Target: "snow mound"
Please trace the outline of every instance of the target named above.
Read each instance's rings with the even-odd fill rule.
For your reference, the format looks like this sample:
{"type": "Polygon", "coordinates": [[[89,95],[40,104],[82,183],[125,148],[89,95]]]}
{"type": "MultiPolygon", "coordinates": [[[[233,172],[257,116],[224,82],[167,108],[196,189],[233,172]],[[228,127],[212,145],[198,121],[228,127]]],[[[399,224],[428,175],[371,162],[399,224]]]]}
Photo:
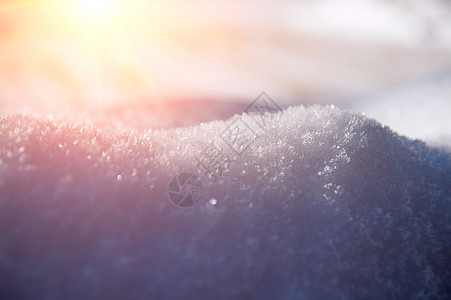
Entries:
{"type": "Polygon", "coordinates": [[[273,115],[244,114],[225,121],[214,121],[197,126],[160,130],[127,129],[120,131],[85,123],[23,116],[2,116],[0,128],[0,293],[2,298],[40,299],[328,299],[445,298],[450,289],[450,238],[451,158],[448,154],[398,135],[375,121],[358,114],[329,107],[292,107],[273,115]],[[197,175],[202,180],[203,197],[195,206],[178,208],[168,198],[168,185],[175,176],[184,172],[197,175]],[[207,173],[205,157],[212,157],[218,158],[207,173]]]}

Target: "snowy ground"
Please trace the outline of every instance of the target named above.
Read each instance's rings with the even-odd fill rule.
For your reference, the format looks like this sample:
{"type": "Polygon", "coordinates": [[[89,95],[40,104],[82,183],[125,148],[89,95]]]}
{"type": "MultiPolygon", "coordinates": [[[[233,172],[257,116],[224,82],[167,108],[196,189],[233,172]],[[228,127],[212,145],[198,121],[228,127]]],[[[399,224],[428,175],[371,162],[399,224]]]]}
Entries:
{"type": "Polygon", "coordinates": [[[119,26],[101,28],[76,22],[61,9],[62,1],[44,1],[32,6],[4,10],[17,1],[0,2],[0,299],[440,299],[450,298],[451,258],[451,120],[451,10],[449,1],[382,1],[378,0],[254,1],[131,1],[134,15],[119,26]],[[168,190],[181,173],[195,174],[202,181],[203,195],[194,206],[180,208],[170,201],[168,190]],[[243,114],[248,104],[264,89],[284,111],[271,115],[243,114]]]}
{"type": "Polygon", "coordinates": [[[448,154],[400,136],[363,115],[326,107],[291,107],[275,115],[265,115],[262,129],[253,121],[262,120],[258,114],[175,129],[148,130],[130,129],[119,130],[78,122],[22,116],[6,116],[1,119],[0,142],[0,260],[2,279],[0,293],[8,299],[147,299],[151,298],[196,299],[319,299],[446,298],[449,291],[450,264],[451,158],[448,154]],[[202,179],[204,196],[195,206],[181,209],[169,201],[167,190],[172,177],[183,172],[195,173],[202,179]],[[239,156],[219,137],[235,120],[241,120],[241,137],[251,143],[239,156]],[[225,152],[211,176],[203,176],[204,170],[196,164],[196,157],[202,157],[212,143],[225,152]]]}

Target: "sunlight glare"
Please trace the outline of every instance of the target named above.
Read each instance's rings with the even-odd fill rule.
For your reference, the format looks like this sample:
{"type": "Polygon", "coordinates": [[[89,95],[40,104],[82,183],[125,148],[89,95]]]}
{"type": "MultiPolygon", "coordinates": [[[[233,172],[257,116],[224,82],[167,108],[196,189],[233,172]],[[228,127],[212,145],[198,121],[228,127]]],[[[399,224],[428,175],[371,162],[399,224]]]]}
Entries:
{"type": "Polygon", "coordinates": [[[113,18],[115,13],[115,6],[113,0],[79,0],[75,2],[75,8],[77,15],[81,18],[86,21],[93,22],[104,21],[108,19],[113,18]]]}

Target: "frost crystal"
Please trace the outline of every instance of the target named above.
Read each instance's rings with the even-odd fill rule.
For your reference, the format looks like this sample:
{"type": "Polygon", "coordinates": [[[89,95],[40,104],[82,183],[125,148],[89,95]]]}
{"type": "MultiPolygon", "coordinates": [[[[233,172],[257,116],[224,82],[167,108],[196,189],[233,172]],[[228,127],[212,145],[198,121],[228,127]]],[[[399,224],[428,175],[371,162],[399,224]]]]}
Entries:
{"type": "MultiPolygon", "coordinates": [[[[0,294],[7,299],[144,299],[183,298],[191,299],[238,298],[271,299],[370,299],[445,298],[450,290],[450,251],[451,155],[398,135],[375,121],[358,114],[329,107],[291,107],[277,114],[263,116],[265,129],[252,128],[256,138],[246,141],[245,148],[227,148],[225,131],[235,119],[205,123],[199,126],[154,130],[110,129],[106,126],[95,127],[89,123],[68,123],[60,120],[17,116],[1,116],[0,152],[0,294]],[[170,179],[183,172],[197,174],[203,183],[205,197],[192,208],[178,208],[168,200],[167,192],[170,179]],[[214,180],[196,166],[196,160],[211,143],[227,151],[231,162],[214,180]]],[[[242,121],[252,124],[256,112],[241,115],[242,121]]]]}

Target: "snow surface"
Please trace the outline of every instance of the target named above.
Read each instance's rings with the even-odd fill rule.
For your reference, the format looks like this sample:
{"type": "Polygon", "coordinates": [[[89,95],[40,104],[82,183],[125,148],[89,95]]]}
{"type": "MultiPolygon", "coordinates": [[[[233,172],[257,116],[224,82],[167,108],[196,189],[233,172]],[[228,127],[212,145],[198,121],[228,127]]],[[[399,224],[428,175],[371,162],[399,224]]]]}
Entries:
{"type": "Polygon", "coordinates": [[[426,142],[430,145],[445,148],[451,150],[451,119],[449,115],[451,111],[451,71],[449,71],[433,76],[429,76],[419,81],[408,84],[394,89],[394,91],[386,92],[352,104],[344,105],[344,107],[350,107],[355,110],[365,112],[368,116],[388,125],[399,133],[408,137],[420,139],[426,142]]]}
{"type": "Polygon", "coordinates": [[[119,131],[114,125],[94,126],[94,122],[77,122],[54,118],[5,115],[0,120],[0,297],[11,299],[328,299],[446,298],[450,290],[451,262],[450,240],[451,158],[449,154],[398,135],[375,121],[359,114],[330,107],[313,106],[309,107],[291,107],[275,115],[266,115],[264,129],[255,126],[255,114],[188,127],[152,130],[127,128],[119,131]],[[195,207],[180,209],[167,200],[167,187],[171,178],[182,172],[191,172],[200,175],[205,189],[203,198],[195,207]],[[247,122],[257,136],[241,155],[234,155],[219,136],[235,120],[247,122]],[[232,161],[223,172],[210,177],[202,175],[195,158],[212,143],[229,153],[232,161]]]}

